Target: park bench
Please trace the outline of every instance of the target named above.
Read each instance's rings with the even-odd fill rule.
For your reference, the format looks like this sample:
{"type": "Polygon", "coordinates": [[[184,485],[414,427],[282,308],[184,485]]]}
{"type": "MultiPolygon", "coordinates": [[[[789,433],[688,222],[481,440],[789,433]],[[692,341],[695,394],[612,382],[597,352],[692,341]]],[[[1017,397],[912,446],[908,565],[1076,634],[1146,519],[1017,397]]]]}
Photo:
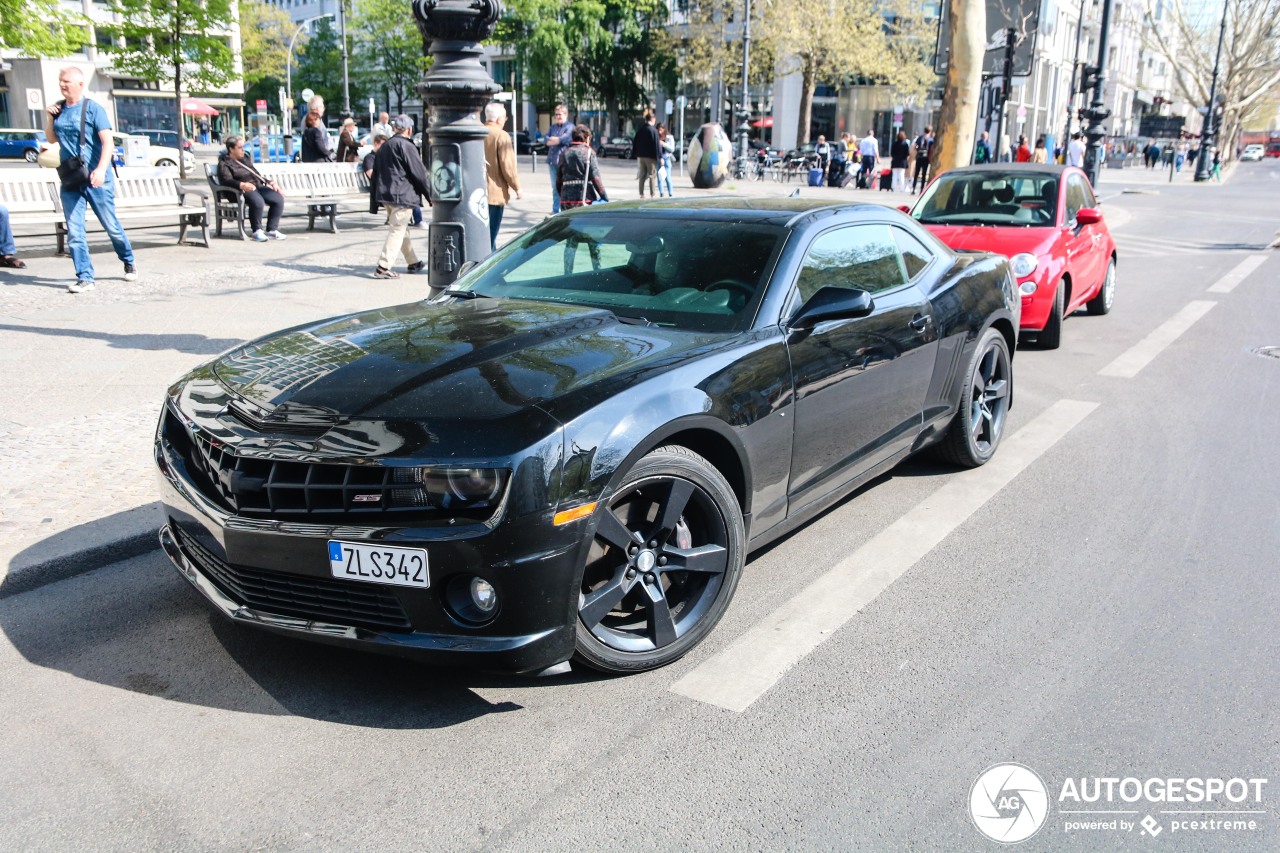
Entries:
{"type": "MultiPolygon", "coordinates": [[[[182,186],[176,167],[118,167],[115,173],[115,205],[118,218],[124,223],[135,219],[178,217],[180,228],[178,243],[185,242],[188,227],[200,227],[205,247],[209,245],[206,195],[202,189],[182,186]]],[[[54,225],[58,255],[65,255],[66,228],[58,177],[54,169],[0,169],[0,202],[10,209],[10,223],[21,225],[54,225]]]]}
{"type": "MultiPolygon", "coordinates": [[[[330,233],[337,233],[336,220],[339,204],[346,202],[356,202],[363,213],[368,211],[368,181],[357,163],[255,163],[256,167],[263,177],[277,184],[283,194],[286,205],[295,204],[307,207],[308,231],[314,230],[317,218],[327,220],[330,233]]],[[[244,225],[247,212],[242,193],[238,188],[221,186],[218,181],[216,164],[205,164],[205,174],[214,194],[216,223],[215,235],[221,237],[223,221],[233,223],[241,239],[247,239],[248,235],[244,225]]]]}

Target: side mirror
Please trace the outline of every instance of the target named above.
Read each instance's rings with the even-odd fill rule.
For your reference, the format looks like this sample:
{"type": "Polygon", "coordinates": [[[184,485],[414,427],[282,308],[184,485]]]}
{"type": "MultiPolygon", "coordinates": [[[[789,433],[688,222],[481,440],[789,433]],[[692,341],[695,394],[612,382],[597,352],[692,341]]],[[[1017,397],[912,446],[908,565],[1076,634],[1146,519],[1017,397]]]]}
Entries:
{"type": "Polygon", "coordinates": [[[896,208],[901,212],[909,215],[911,212],[911,207],[907,205],[900,205],[896,208]]]}
{"type": "Polygon", "coordinates": [[[874,306],[871,294],[864,290],[827,286],[821,288],[813,295],[790,321],[789,326],[795,329],[803,329],[812,328],[822,321],[861,317],[870,314],[874,306]]]}
{"type": "Polygon", "coordinates": [[[1085,225],[1098,223],[1102,222],[1103,217],[1101,211],[1096,208],[1082,208],[1077,211],[1075,219],[1078,225],[1085,225]]]}

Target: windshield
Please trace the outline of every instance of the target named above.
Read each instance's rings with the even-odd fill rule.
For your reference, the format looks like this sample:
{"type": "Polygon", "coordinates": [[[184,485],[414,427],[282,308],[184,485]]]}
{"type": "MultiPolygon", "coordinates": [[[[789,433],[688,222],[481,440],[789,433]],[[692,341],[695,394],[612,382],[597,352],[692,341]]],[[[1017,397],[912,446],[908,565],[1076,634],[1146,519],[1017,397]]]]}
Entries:
{"type": "Polygon", "coordinates": [[[457,286],[480,295],[576,304],[607,309],[622,318],[691,330],[710,331],[739,331],[749,326],[769,279],[785,230],[771,225],[642,215],[634,212],[592,213],[548,220],[494,254],[457,286]]]}
{"type": "Polygon", "coordinates": [[[930,188],[913,211],[913,215],[923,224],[1048,227],[1054,225],[1057,211],[1058,181],[1057,175],[1042,173],[1004,173],[985,171],[943,176],[930,188]]]}

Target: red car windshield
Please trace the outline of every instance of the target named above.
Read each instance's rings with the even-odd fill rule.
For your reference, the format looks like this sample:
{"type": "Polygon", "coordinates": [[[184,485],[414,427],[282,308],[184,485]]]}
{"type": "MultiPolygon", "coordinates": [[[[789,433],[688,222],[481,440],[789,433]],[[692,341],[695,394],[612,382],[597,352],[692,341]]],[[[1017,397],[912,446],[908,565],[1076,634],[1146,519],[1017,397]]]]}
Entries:
{"type": "Polygon", "coordinates": [[[930,187],[913,212],[922,224],[1048,227],[1055,223],[1058,197],[1058,178],[1055,174],[1022,172],[1006,173],[985,171],[980,172],[958,173],[943,176],[930,187]]]}

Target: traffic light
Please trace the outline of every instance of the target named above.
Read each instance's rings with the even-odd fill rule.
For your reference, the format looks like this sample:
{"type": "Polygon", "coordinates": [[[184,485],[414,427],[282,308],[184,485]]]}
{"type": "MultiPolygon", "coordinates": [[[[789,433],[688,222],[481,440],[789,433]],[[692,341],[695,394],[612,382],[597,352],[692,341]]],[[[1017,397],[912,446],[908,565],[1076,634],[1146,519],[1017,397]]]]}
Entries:
{"type": "Polygon", "coordinates": [[[1087,93],[1095,87],[1097,83],[1100,71],[1099,67],[1094,65],[1085,65],[1082,67],[1079,91],[1081,93],[1087,93]]]}

